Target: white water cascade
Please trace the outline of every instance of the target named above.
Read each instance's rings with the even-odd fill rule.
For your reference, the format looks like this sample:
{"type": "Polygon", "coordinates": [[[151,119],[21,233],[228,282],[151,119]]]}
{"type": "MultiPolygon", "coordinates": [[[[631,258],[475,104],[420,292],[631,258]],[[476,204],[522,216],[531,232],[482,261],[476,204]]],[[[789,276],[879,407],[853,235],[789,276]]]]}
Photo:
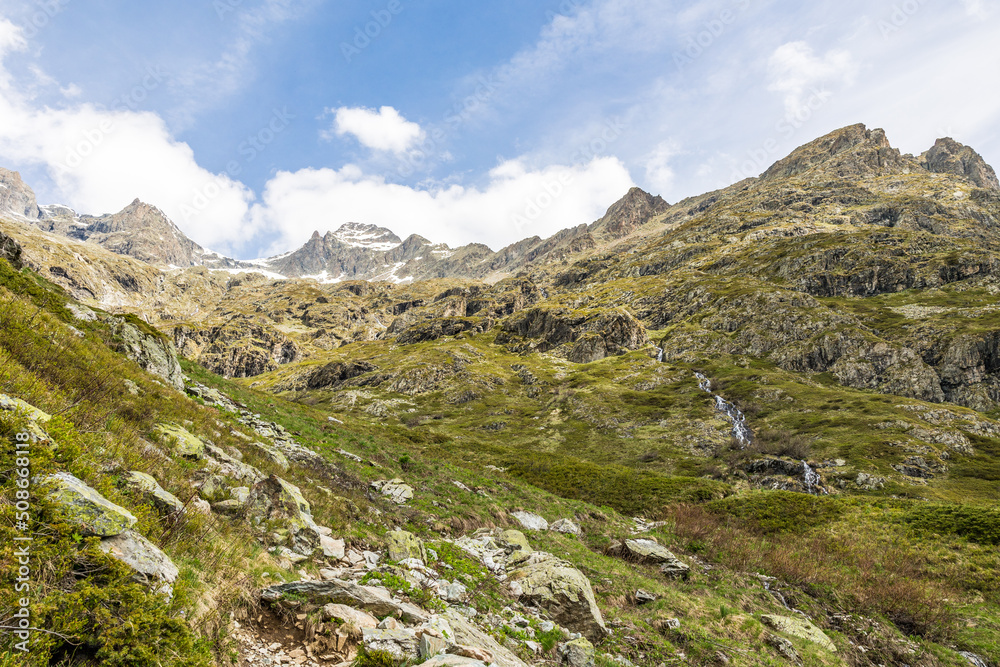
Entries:
{"type": "Polygon", "coordinates": [[[815,495],[819,489],[819,484],[821,483],[821,479],[818,473],[809,466],[807,462],[803,460],[802,462],[803,470],[803,478],[807,493],[815,495]]]}
{"type": "Polygon", "coordinates": [[[659,363],[663,363],[664,361],[665,356],[665,352],[663,348],[661,347],[657,347],[658,354],[657,358],[657,362],[659,363]]]}
{"type": "MultiPolygon", "coordinates": [[[[740,447],[744,449],[751,444],[753,437],[752,433],[747,425],[745,416],[735,405],[716,394],[714,395],[717,410],[725,414],[728,420],[733,424],[732,435],[740,443],[740,447]]],[[[699,388],[707,393],[711,393],[711,381],[704,375],[696,372],[695,374],[699,382],[699,388]]]]}

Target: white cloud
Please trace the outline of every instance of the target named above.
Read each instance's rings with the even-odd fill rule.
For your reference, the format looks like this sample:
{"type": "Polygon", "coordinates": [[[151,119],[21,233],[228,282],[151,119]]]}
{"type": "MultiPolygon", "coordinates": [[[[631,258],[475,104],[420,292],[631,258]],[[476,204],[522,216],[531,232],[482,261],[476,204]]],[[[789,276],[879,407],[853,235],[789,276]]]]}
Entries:
{"type": "Polygon", "coordinates": [[[280,231],[280,239],[270,250],[275,253],[292,249],[303,243],[312,231],[334,229],[344,222],[357,221],[388,227],[404,237],[414,232],[435,241],[458,245],[473,242],[485,243],[496,249],[533,235],[546,237],[561,229],[599,219],[611,202],[621,197],[633,183],[624,165],[615,158],[600,158],[579,166],[553,166],[532,170],[521,160],[506,161],[492,170],[483,189],[455,185],[434,190],[422,190],[387,182],[380,177],[365,174],[353,164],[340,169],[308,169],[295,172],[280,172],[268,184],[261,203],[254,210],[255,225],[280,231]]]}
{"type": "Polygon", "coordinates": [[[382,106],[378,111],[361,107],[355,108],[343,107],[327,110],[335,115],[332,132],[324,132],[323,137],[328,139],[334,135],[339,136],[352,135],[363,145],[371,149],[399,154],[404,153],[423,139],[425,135],[419,124],[407,120],[392,106],[382,106]]]}
{"type": "Polygon", "coordinates": [[[680,146],[674,139],[668,139],[658,144],[651,153],[647,155],[644,161],[647,183],[657,192],[669,192],[674,184],[676,173],[670,162],[680,153],[680,146]]]}
{"type": "Polygon", "coordinates": [[[803,41],[795,41],[783,45],[776,49],[770,58],[768,64],[769,91],[782,93],[786,112],[791,117],[799,112],[808,98],[816,96],[824,97],[828,96],[823,87],[832,84],[851,83],[860,68],[850,53],[844,50],[830,50],[821,57],[816,55],[812,47],[803,41]]]}

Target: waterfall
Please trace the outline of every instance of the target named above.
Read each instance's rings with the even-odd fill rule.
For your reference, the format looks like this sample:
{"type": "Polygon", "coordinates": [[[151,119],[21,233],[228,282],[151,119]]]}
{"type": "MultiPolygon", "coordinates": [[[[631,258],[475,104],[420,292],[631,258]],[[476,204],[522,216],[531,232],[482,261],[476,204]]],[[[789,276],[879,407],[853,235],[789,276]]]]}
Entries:
{"type": "MultiPolygon", "coordinates": [[[[716,401],[716,407],[718,411],[724,413],[729,421],[733,424],[732,435],[740,444],[741,449],[745,449],[752,442],[753,436],[751,431],[747,425],[745,415],[735,405],[716,394],[714,397],[716,401]]],[[[699,382],[699,388],[707,393],[711,393],[711,381],[704,375],[696,372],[695,374],[699,382]]]]}
{"type": "Polygon", "coordinates": [[[962,651],[958,653],[968,660],[975,667],[988,667],[988,663],[984,659],[974,653],[962,651]]]}
{"type": "Polygon", "coordinates": [[[807,492],[810,494],[815,494],[818,486],[821,482],[820,476],[810,467],[806,461],[802,461],[803,471],[803,477],[807,492]]]}
{"type": "Polygon", "coordinates": [[[665,352],[663,348],[661,347],[656,347],[657,351],[658,351],[657,362],[659,363],[663,363],[664,361],[665,356],[665,352]]]}

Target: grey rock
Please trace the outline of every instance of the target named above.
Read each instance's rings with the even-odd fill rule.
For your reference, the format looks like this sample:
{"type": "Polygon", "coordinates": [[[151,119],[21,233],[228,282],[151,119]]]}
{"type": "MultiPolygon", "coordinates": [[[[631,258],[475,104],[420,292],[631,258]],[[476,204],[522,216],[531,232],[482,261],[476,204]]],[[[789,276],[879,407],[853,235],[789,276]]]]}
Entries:
{"type": "Polygon", "coordinates": [[[560,519],[550,525],[550,530],[557,532],[566,534],[581,535],[582,531],[580,527],[570,519],[560,519]]]}
{"type": "Polygon", "coordinates": [[[353,582],[341,580],[330,580],[326,581],[302,581],[273,586],[263,591],[261,595],[262,599],[268,602],[278,602],[287,592],[305,596],[314,604],[321,605],[332,603],[345,605],[361,609],[377,616],[399,616],[404,622],[420,624],[429,618],[424,611],[409,603],[394,601],[390,593],[385,588],[363,586],[353,582]]]}
{"type": "Polygon", "coordinates": [[[596,658],[596,652],[592,643],[586,639],[582,637],[560,645],[559,650],[560,660],[561,664],[571,667],[594,667],[596,658]]]}
{"type": "Polygon", "coordinates": [[[519,562],[508,573],[508,580],[521,588],[521,602],[537,605],[546,610],[553,619],[565,627],[581,633],[594,640],[602,638],[607,632],[601,612],[598,606],[589,580],[571,564],[544,552],[534,552],[519,562]]]}
{"type": "Polygon", "coordinates": [[[642,605],[651,603],[657,600],[656,596],[641,589],[638,589],[635,594],[636,601],[638,605],[642,605]]]}
{"type": "Polygon", "coordinates": [[[391,655],[396,661],[416,661],[420,659],[419,642],[415,634],[408,630],[392,630],[363,628],[363,645],[367,651],[382,651],[391,655]]]}
{"type": "Polygon", "coordinates": [[[512,512],[512,515],[524,529],[535,531],[547,531],[549,528],[549,523],[542,517],[536,514],[523,511],[512,512]]]}
{"type": "Polygon", "coordinates": [[[106,320],[114,340],[112,345],[117,351],[126,355],[146,371],[163,379],[174,388],[183,391],[183,372],[177,359],[177,353],[173,343],[170,339],[149,327],[147,331],[132,323],[123,317],[110,317],[106,320]]]}
{"type": "Polygon", "coordinates": [[[124,508],[112,503],[97,491],[69,473],[60,472],[43,479],[43,492],[63,513],[68,523],[80,529],[81,533],[86,536],[112,537],[123,533],[133,527],[137,522],[137,518],[124,508]]]}
{"type": "Polygon", "coordinates": [[[494,667],[528,667],[525,663],[512,652],[499,644],[488,634],[475,625],[459,610],[455,608],[451,608],[442,615],[448,622],[454,631],[456,644],[479,647],[489,652],[493,657],[493,663],[494,667]]]}
{"type": "Polygon", "coordinates": [[[136,578],[142,582],[151,585],[161,584],[160,591],[172,598],[172,586],[179,574],[179,570],[165,553],[141,535],[133,531],[127,531],[119,535],[102,539],[99,545],[102,551],[127,565],[136,572],[136,578]]]}
{"type": "Polygon", "coordinates": [[[139,471],[129,471],[125,481],[126,487],[138,493],[154,506],[161,515],[168,515],[184,511],[184,504],[172,494],[163,489],[153,477],[139,471]]]}

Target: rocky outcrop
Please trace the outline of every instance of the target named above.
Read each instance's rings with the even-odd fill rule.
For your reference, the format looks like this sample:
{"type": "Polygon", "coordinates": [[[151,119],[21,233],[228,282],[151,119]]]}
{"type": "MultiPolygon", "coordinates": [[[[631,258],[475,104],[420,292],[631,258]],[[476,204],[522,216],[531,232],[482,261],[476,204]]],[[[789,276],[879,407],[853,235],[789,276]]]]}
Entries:
{"type": "Polygon", "coordinates": [[[925,168],[932,172],[953,174],[967,178],[979,187],[995,190],[1000,190],[1000,183],[994,170],[976,151],[969,147],[959,143],[950,138],[943,138],[937,140],[934,146],[921,156],[925,168]]]}
{"type": "Polygon", "coordinates": [[[814,175],[818,179],[828,180],[833,177],[846,178],[860,178],[903,173],[917,166],[916,162],[901,155],[899,151],[891,146],[882,129],[869,130],[862,124],[855,124],[835,131],[795,150],[787,157],[775,163],[761,177],[761,181],[772,181],[792,177],[814,175]]]}
{"type": "Polygon", "coordinates": [[[530,351],[545,352],[559,348],[565,357],[577,363],[587,363],[641,348],[648,344],[648,337],[644,326],[629,313],[622,309],[609,312],[572,311],[565,309],[533,308],[517,314],[503,322],[503,330],[496,338],[497,344],[506,345],[519,352],[530,351]]]}
{"type": "Polygon", "coordinates": [[[31,220],[37,219],[40,214],[34,192],[22,180],[19,172],[0,168],[0,214],[10,214],[31,220]]]}
{"type": "Polygon", "coordinates": [[[411,486],[405,483],[402,479],[395,478],[391,480],[380,480],[372,482],[370,486],[388,498],[393,502],[400,505],[404,504],[413,498],[414,490],[411,486]]]}
{"type": "Polygon", "coordinates": [[[15,239],[1,232],[0,233],[0,258],[5,260],[16,270],[20,270],[23,266],[21,259],[22,249],[15,239]]]}
{"type": "Polygon", "coordinates": [[[177,359],[175,346],[167,337],[136,319],[124,317],[109,317],[106,321],[114,338],[113,346],[138,364],[142,369],[163,379],[171,386],[179,390],[183,390],[183,372],[177,359]]]}
{"type": "Polygon", "coordinates": [[[609,545],[608,553],[631,561],[649,564],[660,565],[660,571],[670,578],[679,579],[688,579],[691,567],[684,563],[670,551],[652,539],[644,538],[642,539],[631,539],[609,545]]]}
{"type": "Polygon", "coordinates": [[[398,562],[412,558],[427,561],[426,549],[422,540],[413,534],[405,531],[390,531],[386,536],[389,561],[398,562]]]}
{"type": "Polygon", "coordinates": [[[204,458],[206,453],[206,447],[203,441],[178,424],[160,424],[155,427],[156,433],[171,447],[175,454],[181,457],[195,460],[204,458]]]}
{"type": "Polygon", "coordinates": [[[253,377],[275,370],[280,366],[298,361],[301,357],[299,345],[271,325],[245,317],[234,317],[224,324],[199,330],[186,326],[178,326],[173,329],[174,343],[184,356],[194,360],[209,370],[228,378],[240,378],[253,377]]]}
{"type": "Polygon", "coordinates": [[[59,508],[68,523],[79,529],[84,536],[112,537],[120,534],[133,527],[138,522],[137,518],[124,508],[112,503],[102,495],[79,479],[67,472],[59,472],[44,479],[44,492],[48,499],[59,508]]]}
{"type": "Polygon", "coordinates": [[[623,198],[611,206],[603,217],[592,225],[590,230],[592,234],[612,239],[617,239],[627,236],[653,218],[663,213],[669,208],[669,204],[659,196],[654,196],[634,186],[623,198]]]}
{"type": "Polygon", "coordinates": [[[378,369],[375,365],[359,360],[360,361],[333,362],[322,367],[310,376],[307,382],[308,389],[331,389],[340,387],[347,381],[378,369]]]}

